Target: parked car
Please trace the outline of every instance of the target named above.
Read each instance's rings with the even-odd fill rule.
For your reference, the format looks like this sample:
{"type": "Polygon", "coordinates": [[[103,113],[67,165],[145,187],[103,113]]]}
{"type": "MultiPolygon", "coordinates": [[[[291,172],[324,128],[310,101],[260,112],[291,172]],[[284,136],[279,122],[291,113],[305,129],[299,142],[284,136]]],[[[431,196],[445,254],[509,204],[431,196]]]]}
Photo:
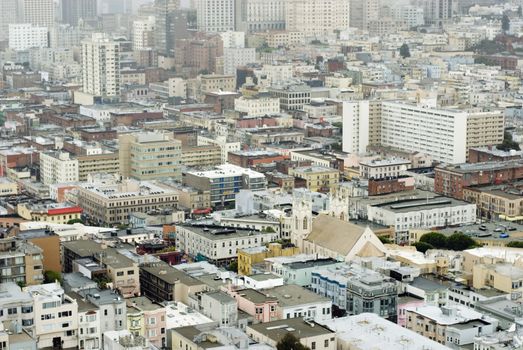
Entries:
{"type": "Polygon", "coordinates": [[[499,234],[499,238],[509,238],[509,234],[505,232],[499,234]]]}
{"type": "Polygon", "coordinates": [[[506,228],[508,229],[506,230],[511,231],[515,231],[518,229],[516,227],[510,226],[506,228]]]}
{"type": "Polygon", "coordinates": [[[493,231],[498,232],[503,232],[504,230],[504,228],[498,227],[493,231]]]}
{"type": "Polygon", "coordinates": [[[488,230],[486,229],[488,228],[484,225],[480,225],[479,228],[479,230],[484,231],[488,230]]]}

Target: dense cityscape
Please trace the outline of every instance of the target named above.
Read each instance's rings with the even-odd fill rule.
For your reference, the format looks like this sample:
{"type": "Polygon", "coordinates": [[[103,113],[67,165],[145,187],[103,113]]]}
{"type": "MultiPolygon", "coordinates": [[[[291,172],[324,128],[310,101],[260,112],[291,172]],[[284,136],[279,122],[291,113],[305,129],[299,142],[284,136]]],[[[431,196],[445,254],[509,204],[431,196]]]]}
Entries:
{"type": "Polygon", "coordinates": [[[87,350],[523,350],[523,150],[523,0],[0,0],[0,350],[72,349],[87,350]]]}

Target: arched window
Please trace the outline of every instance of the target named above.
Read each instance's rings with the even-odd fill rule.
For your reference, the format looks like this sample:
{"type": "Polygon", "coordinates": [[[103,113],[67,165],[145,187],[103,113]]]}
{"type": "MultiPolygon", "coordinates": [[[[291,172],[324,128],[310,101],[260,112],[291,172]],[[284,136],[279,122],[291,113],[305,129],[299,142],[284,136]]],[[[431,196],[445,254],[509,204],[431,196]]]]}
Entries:
{"type": "Polygon", "coordinates": [[[308,223],[308,219],[309,218],[305,217],[303,219],[303,230],[307,230],[308,228],[307,229],[308,223]]]}

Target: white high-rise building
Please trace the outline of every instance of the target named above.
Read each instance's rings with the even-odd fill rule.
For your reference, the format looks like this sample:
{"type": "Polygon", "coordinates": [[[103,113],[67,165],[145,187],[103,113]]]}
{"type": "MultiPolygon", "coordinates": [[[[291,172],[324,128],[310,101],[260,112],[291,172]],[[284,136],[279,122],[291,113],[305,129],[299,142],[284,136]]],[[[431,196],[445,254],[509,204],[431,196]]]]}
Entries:
{"type": "Polygon", "coordinates": [[[360,101],[343,102],[343,151],[349,153],[365,153],[369,143],[369,100],[364,100],[360,101]]]}
{"type": "Polygon", "coordinates": [[[370,22],[378,20],[380,16],[379,11],[379,0],[350,0],[350,26],[358,29],[368,30],[370,22]]]}
{"type": "Polygon", "coordinates": [[[281,30],[285,29],[285,6],[286,0],[236,0],[236,30],[247,32],[263,32],[269,30],[281,30]]]}
{"type": "Polygon", "coordinates": [[[319,37],[331,34],[336,30],[345,30],[349,28],[350,0],[288,0],[286,6],[286,29],[290,31],[298,31],[303,32],[306,37],[319,37]]]}
{"type": "Polygon", "coordinates": [[[439,109],[400,102],[384,102],[382,106],[381,135],[381,145],[409,152],[419,152],[430,155],[437,161],[451,163],[464,163],[466,159],[466,144],[467,112],[460,110],[449,110],[439,109]]]}
{"type": "Polygon", "coordinates": [[[135,51],[142,50],[154,47],[155,20],[155,16],[150,16],[143,19],[137,20],[133,22],[133,48],[135,51]]]}
{"type": "Polygon", "coordinates": [[[224,48],[224,65],[224,75],[236,75],[236,68],[247,64],[256,62],[256,53],[255,48],[224,48]]]}
{"type": "Polygon", "coordinates": [[[23,21],[26,23],[30,23],[36,26],[45,26],[48,28],[52,27],[55,22],[55,5],[53,0],[22,0],[18,3],[21,5],[21,12],[23,15],[23,21]]]}
{"type": "Polygon", "coordinates": [[[245,46],[245,32],[232,31],[228,31],[226,32],[222,32],[220,35],[223,43],[223,47],[226,48],[244,48],[245,46]]]}
{"type": "Polygon", "coordinates": [[[198,30],[204,32],[216,32],[235,31],[235,0],[197,0],[197,22],[198,30]]]}
{"type": "Polygon", "coordinates": [[[94,96],[113,97],[120,95],[120,50],[119,43],[112,40],[106,35],[101,33],[94,33],[91,39],[82,42],[82,57],[83,79],[83,92],[94,96]]]}
{"type": "Polygon", "coordinates": [[[4,40],[8,38],[9,28],[9,24],[14,24],[18,22],[18,4],[17,0],[2,0],[0,3],[0,19],[0,40],[4,40]]]}
{"type": "Polygon", "coordinates": [[[70,154],[66,152],[58,152],[50,151],[40,153],[40,164],[41,180],[44,185],[58,184],[60,183],[77,182],[79,179],[79,164],[77,159],[71,158],[70,154]]]}
{"type": "Polygon", "coordinates": [[[34,26],[30,24],[9,24],[9,48],[16,50],[26,50],[30,48],[41,48],[48,47],[48,32],[47,27],[40,27],[34,26]]]}

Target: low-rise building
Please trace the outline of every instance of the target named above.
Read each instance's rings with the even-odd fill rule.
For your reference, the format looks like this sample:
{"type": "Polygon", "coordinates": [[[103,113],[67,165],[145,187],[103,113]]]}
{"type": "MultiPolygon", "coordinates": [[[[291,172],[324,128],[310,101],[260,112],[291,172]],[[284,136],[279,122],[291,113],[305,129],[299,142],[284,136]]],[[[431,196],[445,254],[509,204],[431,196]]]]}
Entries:
{"type": "Polygon", "coordinates": [[[360,177],[364,179],[381,179],[389,177],[396,177],[400,176],[403,172],[407,170],[411,164],[409,160],[398,158],[390,158],[392,159],[370,160],[363,160],[359,162],[360,173],[360,177]]]}
{"type": "Polygon", "coordinates": [[[80,219],[83,211],[81,207],[66,202],[66,203],[33,204],[29,203],[22,203],[17,205],[17,211],[18,215],[27,220],[32,221],[42,221],[60,224],[66,224],[71,220],[76,220],[80,219]]]}
{"type": "Polygon", "coordinates": [[[44,278],[43,255],[43,249],[30,242],[19,240],[13,237],[0,239],[0,266],[2,266],[2,272],[0,275],[0,283],[14,282],[24,285],[34,285],[42,283],[44,278]]]}
{"type": "Polygon", "coordinates": [[[221,164],[221,148],[216,145],[202,145],[204,146],[182,147],[182,152],[181,157],[182,159],[181,164],[188,167],[205,167],[216,166],[221,164]]]}
{"type": "Polygon", "coordinates": [[[151,344],[157,347],[166,347],[166,312],[165,307],[152,301],[146,297],[142,296],[133,298],[127,299],[127,325],[128,329],[134,336],[143,337],[149,340],[151,344]]]}
{"type": "Polygon", "coordinates": [[[238,273],[241,275],[252,275],[252,265],[263,262],[267,258],[281,256],[291,256],[299,253],[299,248],[293,246],[289,247],[284,247],[278,243],[271,243],[267,246],[263,246],[244,249],[238,249],[238,273]]]}
{"type": "Polygon", "coordinates": [[[233,327],[237,326],[238,320],[238,306],[235,299],[223,291],[211,291],[207,292],[199,293],[194,296],[196,309],[212,319],[213,321],[217,322],[220,327],[233,327]]]}
{"type": "Polygon", "coordinates": [[[307,189],[313,192],[320,192],[327,193],[334,189],[339,184],[340,174],[339,170],[331,168],[326,167],[312,166],[314,167],[309,167],[289,168],[289,175],[291,175],[298,179],[303,180],[307,189]]]}

